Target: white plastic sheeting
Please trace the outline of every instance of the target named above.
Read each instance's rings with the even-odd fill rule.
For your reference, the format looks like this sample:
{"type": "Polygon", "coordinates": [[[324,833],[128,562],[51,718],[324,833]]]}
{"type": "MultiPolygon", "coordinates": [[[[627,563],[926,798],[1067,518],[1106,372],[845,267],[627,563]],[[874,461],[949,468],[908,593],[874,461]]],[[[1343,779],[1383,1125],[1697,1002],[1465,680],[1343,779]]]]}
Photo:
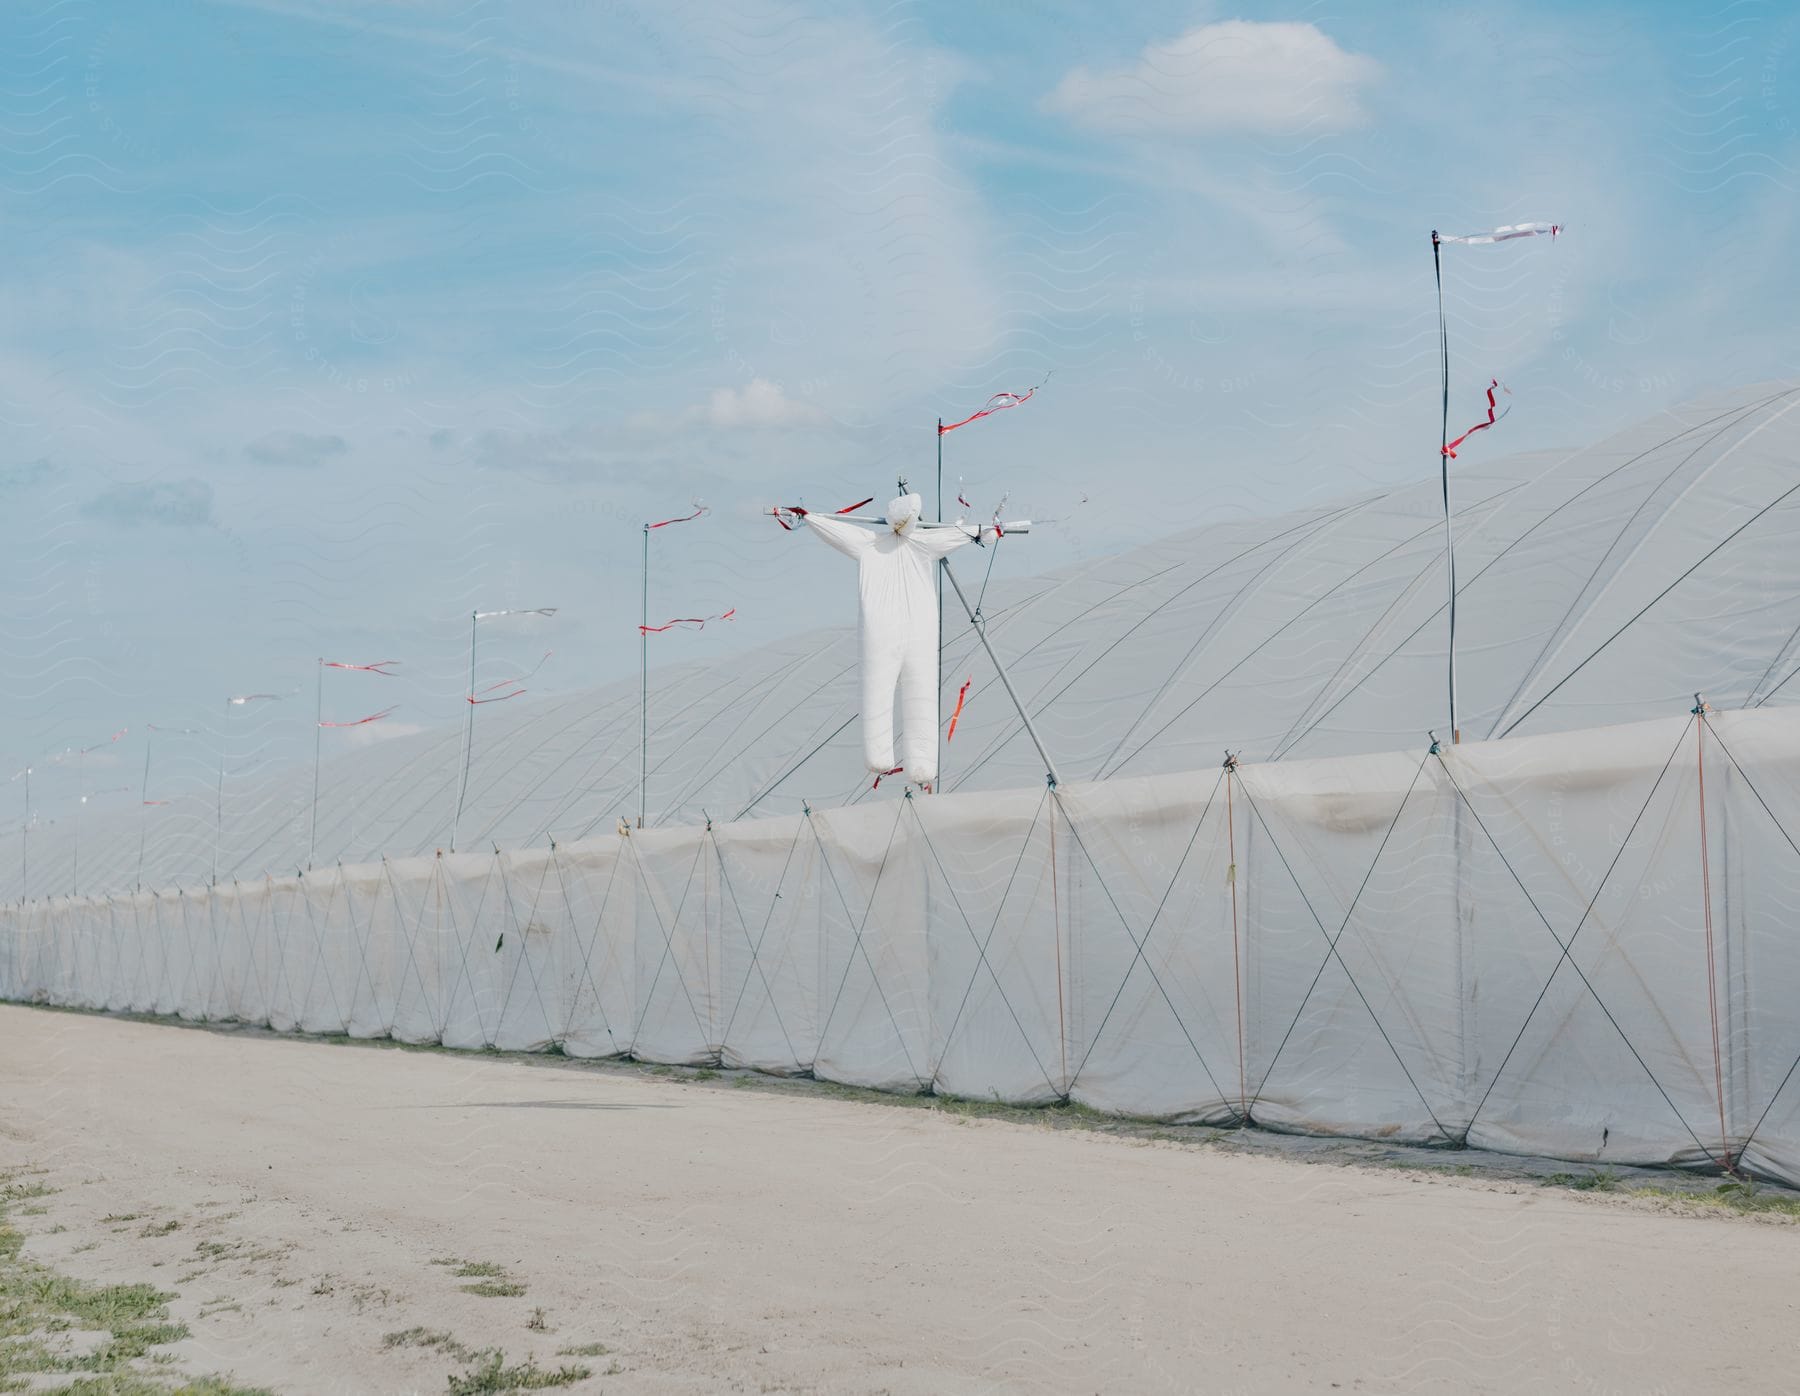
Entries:
{"type": "MultiPolygon", "coordinates": [[[[1206,767],[1228,746],[1256,762],[1403,748],[1444,723],[1445,635],[1441,508],[1436,478],[1265,519],[1235,519],[1021,580],[1058,538],[1049,530],[950,562],[974,597],[991,561],[987,630],[1066,781],[1092,781],[1206,767]]],[[[1800,702],[1800,487],[1793,467],[1800,387],[1766,384],[1677,409],[1583,449],[1505,458],[1453,477],[1459,584],[1459,686],[1466,739],[1565,731],[1680,712],[1696,688],[1727,709],[1800,702]]],[[[658,673],[647,800],[653,826],[899,799],[898,781],[871,793],[860,739],[856,638],[850,627],[799,636],[720,664],[680,665],[658,673]]],[[[592,837],[637,808],[638,689],[635,680],[593,692],[484,707],[460,830],[463,846],[515,850],[592,837]]],[[[205,882],[214,862],[216,745],[202,742],[189,794],[163,787],[167,808],[47,812],[30,837],[30,885],[22,887],[17,844],[0,861],[0,903],[71,890],[113,892],[205,882]]],[[[448,843],[462,757],[460,728],[448,725],[326,763],[318,816],[317,866],[430,853],[448,843]]],[[[1008,790],[1041,781],[1043,768],[958,607],[951,605],[944,638],[947,699],[972,675],[970,698],[940,771],[940,791],[1008,790]]],[[[290,872],[308,862],[311,771],[256,781],[247,774],[257,738],[247,731],[226,741],[221,878],[290,872]]],[[[768,525],[770,565],[785,565],[805,544],[768,525]]],[[[310,723],[303,705],[266,704],[256,721],[310,723]]],[[[461,712],[462,694],[448,691],[445,712],[461,712]]]]}
{"type": "Polygon", "coordinates": [[[410,858],[178,892],[31,902],[0,910],[0,997],[443,1044],[742,1066],[891,1089],[1032,1102],[1069,1098],[1108,1112],[1476,1146],[1601,1162],[1734,1162],[1800,1184],[1800,846],[1800,714],[1766,708],[1423,751],[1259,764],[1062,787],[909,799],[776,818],[638,832],[516,852],[410,858]]]}

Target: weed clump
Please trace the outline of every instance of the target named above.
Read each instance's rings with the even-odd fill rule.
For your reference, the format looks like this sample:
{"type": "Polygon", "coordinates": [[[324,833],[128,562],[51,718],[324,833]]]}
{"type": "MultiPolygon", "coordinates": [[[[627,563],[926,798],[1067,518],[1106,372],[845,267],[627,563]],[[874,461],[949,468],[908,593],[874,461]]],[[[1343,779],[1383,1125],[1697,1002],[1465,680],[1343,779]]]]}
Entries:
{"type": "Polygon", "coordinates": [[[507,1366],[503,1350],[491,1349],[476,1355],[474,1363],[465,1371],[448,1377],[449,1396],[502,1396],[506,1393],[547,1389],[574,1384],[592,1375],[591,1369],[584,1366],[568,1365],[552,1369],[541,1368],[533,1357],[523,1363],[507,1366]]]}

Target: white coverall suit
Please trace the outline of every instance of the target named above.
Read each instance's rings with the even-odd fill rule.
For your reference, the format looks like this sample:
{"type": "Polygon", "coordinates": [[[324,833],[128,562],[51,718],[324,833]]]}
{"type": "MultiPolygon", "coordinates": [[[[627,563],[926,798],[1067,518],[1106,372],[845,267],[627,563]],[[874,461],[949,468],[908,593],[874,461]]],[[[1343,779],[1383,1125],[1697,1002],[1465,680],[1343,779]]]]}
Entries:
{"type": "Polygon", "coordinates": [[[927,785],[936,779],[938,700],[939,621],[933,573],[939,559],[975,539],[975,529],[916,527],[922,506],[918,494],[907,494],[887,505],[888,529],[875,529],[808,512],[804,521],[828,544],[858,562],[862,726],[865,763],[874,774],[887,774],[899,765],[910,781],[927,785]],[[893,717],[896,680],[900,690],[902,726],[900,759],[896,762],[893,717]]]}

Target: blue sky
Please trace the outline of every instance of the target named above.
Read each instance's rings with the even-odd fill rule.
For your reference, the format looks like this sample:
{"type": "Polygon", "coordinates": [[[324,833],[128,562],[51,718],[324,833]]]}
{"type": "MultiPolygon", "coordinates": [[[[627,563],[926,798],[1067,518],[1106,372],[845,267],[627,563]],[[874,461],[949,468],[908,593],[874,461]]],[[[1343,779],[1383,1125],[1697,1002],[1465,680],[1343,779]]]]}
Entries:
{"type": "Polygon", "coordinates": [[[635,670],[640,522],[708,504],[705,520],[658,532],[653,621],[738,608],[733,624],[658,638],[658,658],[697,659],[853,615],[846,576],[756,513],[775,501],[834,505],[931,477],[934,421],[1055,376],[1026,408],[949,437],[947,476],[980,505],[1062,518],[1004,563],[1034,570],[1232,513],[1266,513],[1434,471],[1436,387],[1428,233],[1553,218],[1570,229],[1557,243],[1456,250],[1447,269],[1459,417],[1472,421],[1489,373],[1512,385],[1513,412],[1482,453],[1583,442],[1709,389],[1794,374],[1800,172],[1800,14],[1760,0],[1718,6],[980,5],[229,3],[152,6],[66,0],[0,14],[0,229],[0,539],[6,550],[1,744],[7,771],[131,726],[131,738],[40,779],[41,810],[135,779],[146,722],[202,732],[169,740],[164,795],[210,785],[227,694],[293,694],[236,716],[234,769],[310,756],[314,658],[402,660],[403,680],[333,680],[328,719],[402,706],[337,746],[461,720],[469,610],[557,605],[559,616],[488,631],[480,679],[496,682],[554,652],[530,686],[563,693],[635,670]]]}

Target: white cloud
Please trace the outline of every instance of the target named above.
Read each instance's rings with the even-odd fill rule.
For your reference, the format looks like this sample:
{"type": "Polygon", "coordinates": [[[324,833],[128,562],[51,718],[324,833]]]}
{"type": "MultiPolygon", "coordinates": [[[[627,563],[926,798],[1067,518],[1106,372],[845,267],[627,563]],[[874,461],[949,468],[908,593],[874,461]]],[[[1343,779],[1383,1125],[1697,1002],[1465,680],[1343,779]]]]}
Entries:
{"type": "Polygon", "coordinates": [[[1381,65],[1367,56],[1348,52],[1311,23],[1231,20],[1198,26],[1171,40],[1148,45],[1134,65],[1097,72],[1081,66],[1069,72],[1046,101],[1047,107],[1088,128],[1111,133],[1199,134],[1217,132],[1273,133],[1341,129],[1365,122],[1361,91],[1381,77],[1381,65]]]}
{"type": "Polygon", "coordinates": [[[723,387],[713,390],[706,401],[673,411],[647,410],[631,414],[625,421],[625,428],[635,436],[651,439],[674,438],[697,429],[724,432],[809,429],[828,425],[832,418],[815,406],[790,397],[779,383],[757,376],[741,388],[723,387]]]}
{"type": "Polygon", "coordinates": [[[828,420],[826,414],[817,408],[789,397],[779,384],[757,377],[740,390],[727,387],[714,390],[706,403],[688,409],[687,420],[718,430],[788,429],[824,425],[828,420]]]}

